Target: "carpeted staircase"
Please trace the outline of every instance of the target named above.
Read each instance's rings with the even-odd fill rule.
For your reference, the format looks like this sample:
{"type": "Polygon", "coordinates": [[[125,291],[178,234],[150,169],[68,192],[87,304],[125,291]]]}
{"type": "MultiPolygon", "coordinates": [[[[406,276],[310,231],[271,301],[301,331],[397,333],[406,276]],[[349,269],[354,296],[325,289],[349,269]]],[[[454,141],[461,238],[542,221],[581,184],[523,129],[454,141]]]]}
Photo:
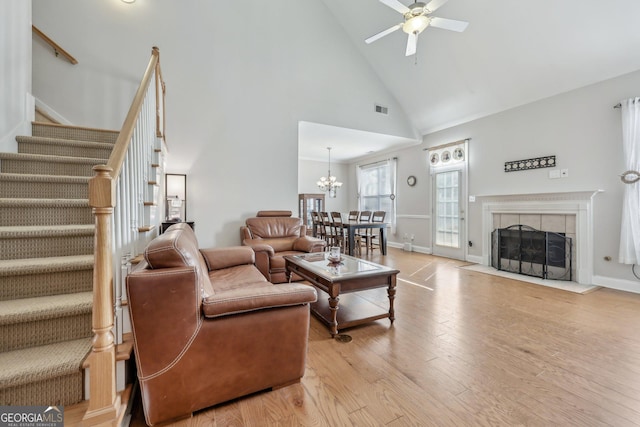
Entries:
{"type": "Polygon", "coordinates": [[[88,182],[94,165],[106,163],[118,134],[114,132],[34,122],[31,136],[18,136],[18,153],[0,153],[0,367],[0,405],[70,405],[84,400],[84,376],[81,365],[91,347],[92,329],[92,284],[94,219],[88,203],[88,182]]]}

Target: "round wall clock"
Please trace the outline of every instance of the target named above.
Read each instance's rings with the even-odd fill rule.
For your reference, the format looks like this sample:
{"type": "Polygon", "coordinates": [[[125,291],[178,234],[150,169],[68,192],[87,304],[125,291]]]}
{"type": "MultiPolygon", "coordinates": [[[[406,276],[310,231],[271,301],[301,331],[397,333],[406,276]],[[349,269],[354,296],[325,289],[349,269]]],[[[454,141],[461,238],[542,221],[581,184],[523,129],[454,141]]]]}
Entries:
{"type": "Polygon", "coordinates": [[[407,184],[412,187],[416,185],[417,180],[415,176],[409,176],[407,179],[407,184]]]}

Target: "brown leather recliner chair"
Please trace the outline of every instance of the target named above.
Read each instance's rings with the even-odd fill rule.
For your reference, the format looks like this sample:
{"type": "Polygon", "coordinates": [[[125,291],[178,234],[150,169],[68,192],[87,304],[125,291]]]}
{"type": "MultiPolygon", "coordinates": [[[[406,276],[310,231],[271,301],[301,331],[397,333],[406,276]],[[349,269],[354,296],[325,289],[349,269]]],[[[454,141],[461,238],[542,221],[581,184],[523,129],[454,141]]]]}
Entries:
{"type": "MultiPolygon", "coordinates": [[[[285,266],[284,256],[313,252],[323,252],[327,243],[323,240],[306,235],[306,227],[300,218],[291,217],[291,211],[276,211],[259,211],[257,216],[246,220],[246,225],[241,227],[241,236],[242,244],[254,248],[256,259],[256,265],[268,281],[275,283],[282,283],[288,281],[285,266]]],[[[301,280],[302,278],[294,274],[292,280],[301,280]]]]}
{"type": "Polygon", "coordinates": [[[172,226],[148,245],[144,253],[145,259],[127,277],[127,293],[134,343],[135,356],[145,418],[148,425],[187,416],[197,410],[265,389],[282,386],[299,381],[305,370],[310,314],[309,303],[316,301],[316,292],[313,287],[302,284],[273,285],[267,281],[254,265],[255,255],[251,248],[239,246],[227,248],[199,249],[194,232],[185,222],[172,226]]]}

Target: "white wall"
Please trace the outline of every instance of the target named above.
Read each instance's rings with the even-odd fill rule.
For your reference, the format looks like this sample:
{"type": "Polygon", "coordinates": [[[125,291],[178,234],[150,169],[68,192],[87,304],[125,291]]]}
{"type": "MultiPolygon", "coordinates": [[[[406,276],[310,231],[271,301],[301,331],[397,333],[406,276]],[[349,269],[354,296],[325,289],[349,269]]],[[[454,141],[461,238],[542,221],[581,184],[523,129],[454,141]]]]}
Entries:
{"type": "Polygon", "coordinates": [[[138,0],[130,6],[116,0],[97,2],[81,0],[33,0],[33,21],[74,55],[81,62],[72,71],[52,64],[46,56],[39,54],[34,73],[34,91],[38,98],[78,125],[119,128],[154,44],[159,47],[163,72],[167,85],[167,172],[188,174],[189,219],[196,221],[196,232],[202,246],[240,244],[239,228],[246,218],[263,209],[297,209],[298,179],[298,124],[301,120],[412,138],[417,135],[403,113],[381,119],[371,108],[376,102],[389,106],[390,110],[401,112],[401,108],[354,46],[322,2],[314,0],[286,1],[249,0],[243,3],[189,0],[138,0]]]}
{"type": "Polygon", "coordinates": [[[34,106],[31,94],[31,66],[32,62],[31,33],[31,0],[2,0],[0,4],[0,63],[1,76],[0,83],[0,151],[13,152],[17,151],[16,135],[31,135],[30,123],[34,117],[34,106]]]}
{"type": "MultiPolygon", "coordinates": [[[[630,266],[617,264],[623,185],[618,176],[624,171],[620,110],[611,108],[623,99],[640,95],[640,71],[632,73],[424,136],[422,145],[382,156],[374,156],[358,163],[364,163],[394,156],[398,156],[398,234],[389,237],[391,243],[402,244],[404,233],[415,234],[414,247],[428,252],[431,248],[431,199],[426,148],[469,138],[469,195],[487,195],[604,190],[594,198],[595,247],[594,260],[594,283],[609,287],[640,292],[640,282],[633,276],[630,266]],[[504,162],[530,158],[556,154],[558,167],[552,169],[569,169],[569,178],[549,180],[548,175],[551,168],[504,173],[504,162]],[[407,175],[414,175],[419,179],[416,187],[407,187],[406,180],[407,175]],[[611,256],[613,261],[604,261],[605,256],[611,256]]],[[[468,249],[470,257],[480,257],[482,253],[482,215],[480,203],[469,203],[467,216],[468,238],[474,245],[468,249]]],[[[355,174],[356,164],[351,164],[350,173],[355,174]]],[[[355,184],[349,183],[351,192],[355,195],[355,184]]]]}
{"type": "MultiPolygon", "coordinates": [[[[640,291],[640,283],[633,277],[630,267],[615,263],[618,253],[623,185],[618,176],[624,171],[622,150],[620,110],[611,108],[621,100],[640,94],[640,71],[523,106],[423,137],[426,147],[470,137],[469,152],[469,195],[484,195],[603,190],[594,200],[595,247],[594,260],[595,281],[603,285],[640,291]],[[569,169],[569,177],[562,179],[548,179],[550,168],[527,171],[504,173],[504,162],[529,158],[556,154],[558,169],[569,169]],[[605,261],[604,256],[611,256],[614,261],[605,261]]],[[[469,238],[475,245],[468,250],[470,255],[481,256],[481,204],[470,203],[468,216],[469,238]]]]}

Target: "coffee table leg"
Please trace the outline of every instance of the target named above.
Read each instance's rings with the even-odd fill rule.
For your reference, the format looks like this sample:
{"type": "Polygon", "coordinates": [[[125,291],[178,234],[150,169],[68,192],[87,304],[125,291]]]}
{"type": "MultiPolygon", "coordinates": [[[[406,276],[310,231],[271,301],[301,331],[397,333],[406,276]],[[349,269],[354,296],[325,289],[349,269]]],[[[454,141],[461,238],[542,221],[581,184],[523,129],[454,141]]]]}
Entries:
{"type": "Polygon", "coordinates": [[[394,275],[390,277],[390,281],[388,289],[389,307],[390,305],[389,312],[389,318],[392,325],[395,319],[394,313],[395,315],[394,308],[394,302],[396,291],[396,279],[395,275],[394,275]]]}
{"type": "Polygon", "coordinates": [[[338,329],[337,314],[339,298],[337,297],[330,296],[329,299],[330,312],[331,312],[330,330],[332,338],[338,333],[338,329]]]}

